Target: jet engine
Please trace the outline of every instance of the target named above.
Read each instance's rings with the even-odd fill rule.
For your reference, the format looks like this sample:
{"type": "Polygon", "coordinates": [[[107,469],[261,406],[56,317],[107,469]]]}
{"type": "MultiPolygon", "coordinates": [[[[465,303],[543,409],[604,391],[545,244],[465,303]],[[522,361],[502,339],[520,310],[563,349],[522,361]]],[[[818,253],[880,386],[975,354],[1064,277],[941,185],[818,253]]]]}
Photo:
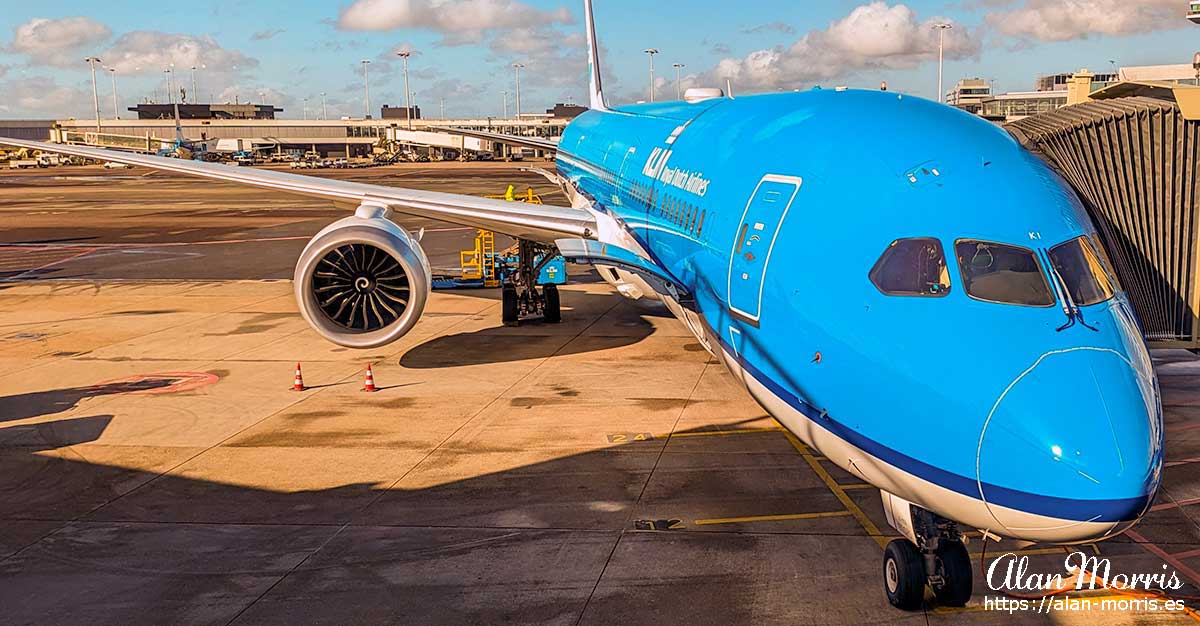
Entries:
{"type": "Polygon", "coordinates": [[[318,233],[305,248],[296,267],[294,278],[295,293],[302,315],[320,335],[338,345],[360,349],[370,349],[391,343],[409,332],[421,316],[431,288],[431,273],[428,259],[415,238],[388,218],[390,210],[383,206],[361,205],[353,216],[335,222],[318,233]]]}

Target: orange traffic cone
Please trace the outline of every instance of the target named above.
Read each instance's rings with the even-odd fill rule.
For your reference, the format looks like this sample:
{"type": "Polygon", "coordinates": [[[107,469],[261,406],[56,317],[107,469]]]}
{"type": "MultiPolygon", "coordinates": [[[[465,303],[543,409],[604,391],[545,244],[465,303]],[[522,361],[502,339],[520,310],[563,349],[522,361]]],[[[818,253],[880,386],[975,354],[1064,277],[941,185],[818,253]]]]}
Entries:
{"type": "Polygon", "coordinates": [[[306,389],[303,381],[300,363],[297,361],[295,372],[294,382],[292,388],[293,391],[305,391],[306,389]]]}
{"type": "Polygon", "coordinates": [[[375,387],[372,368],[370,364],[368,364],[366,371],[364,386],[362,391],[369,392],[375,392],[379,390],[375,387]]]}

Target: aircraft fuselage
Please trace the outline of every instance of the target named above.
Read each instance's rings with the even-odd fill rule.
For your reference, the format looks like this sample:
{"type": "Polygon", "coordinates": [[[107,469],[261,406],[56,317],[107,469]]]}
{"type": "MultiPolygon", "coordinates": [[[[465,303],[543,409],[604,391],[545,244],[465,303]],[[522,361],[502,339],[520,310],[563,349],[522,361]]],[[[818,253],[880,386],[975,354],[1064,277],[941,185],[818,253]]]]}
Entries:
{"type": "MultiPolygon", "coordinates": [[[[1094,303],[1078,295],[1079,282],[1049,269],[1063,259],[1065,241],[1096,242],[1097,232],[1074,192],[1057,174],[995,126],[969,114],[918,98],[879,91],[819,91],[645,105],[585,113],[568,127],[559,145],[558,170],[622,229],[620,235],[689,290],[691,303],[667,302],[771,414],[801,439],[862,480],[962,524],[1025,540],[1066,543],[1107,538],[1131,526],[1147,510],[1161,480],[1163,428],[1157,382],[1136,320],[1123,291],[1094,303]],[[905,240],[944,253],[944,274],[922,293],[886,294],[873,275],[886,249],[905,240]],[[1016,275],[1013,301],[991,301],[979,295],[1016,275]]],[[[1090,272],[1111,272],[1102,261],[1092,258],[1090,272]]]]}

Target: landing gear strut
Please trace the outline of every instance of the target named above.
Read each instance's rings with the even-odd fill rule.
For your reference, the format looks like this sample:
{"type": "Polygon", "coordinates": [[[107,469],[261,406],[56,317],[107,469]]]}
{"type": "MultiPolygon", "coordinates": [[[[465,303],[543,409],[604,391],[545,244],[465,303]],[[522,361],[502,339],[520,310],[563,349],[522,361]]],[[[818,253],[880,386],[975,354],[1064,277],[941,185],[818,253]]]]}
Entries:
{"type": "Polygon", "coordinates": [[[944,606],[962,607],[969,601],[972,593],[973,582],[970,558],[956,523],[910,503],[912,528],[916,541],[908,538],[896,539],[889,543],[885,551],[883,565],[885,589],[889,602],[899,609],[911,611],[920,609],[924,601],[925,589],[927,585],[933,590],[938,603],[944,606]]]}
{"type": "Polygon", "coordinates": [[[504,273],[502,292],[502,319],[506,326],[517,326],[522,322],[540,318],[547,323],[561,323],[561,313],[559,293],[555,284],[547,284],[538,289],[537,280],[543,269],[557,255],[557,250],[551,246],[523,240],[518,240],[518,262],[514,271],[504,273]]]}

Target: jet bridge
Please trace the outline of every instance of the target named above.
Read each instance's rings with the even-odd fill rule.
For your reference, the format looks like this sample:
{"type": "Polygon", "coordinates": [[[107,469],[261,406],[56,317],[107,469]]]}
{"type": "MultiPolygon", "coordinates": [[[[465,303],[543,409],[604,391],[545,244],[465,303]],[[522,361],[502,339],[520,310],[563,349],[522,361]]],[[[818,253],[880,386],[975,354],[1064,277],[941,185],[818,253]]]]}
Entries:
{"type": "Polygon", "coordinates": [[[1200,157],[1200,121],[1189,101],[1146,97],[1130,97],[1087,102],[1011,123],[1006,128],[1019,141],[1054,166],[1078,192],[1096,224],[1113,265],[1143,325],[1146,338],[1153,347],[1200,349],[1200,209],[1197,167],[1200,157]]]}

